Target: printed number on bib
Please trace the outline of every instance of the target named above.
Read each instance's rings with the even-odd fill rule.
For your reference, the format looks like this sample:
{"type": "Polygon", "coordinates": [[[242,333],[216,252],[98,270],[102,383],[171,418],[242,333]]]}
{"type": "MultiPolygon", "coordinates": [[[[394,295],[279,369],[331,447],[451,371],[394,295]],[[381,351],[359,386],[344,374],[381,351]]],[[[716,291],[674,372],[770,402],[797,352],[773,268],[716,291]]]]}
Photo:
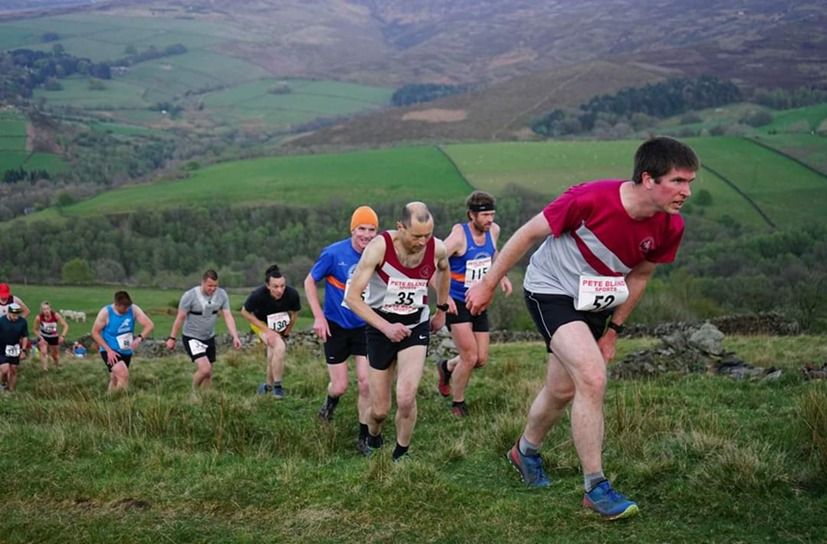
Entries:
{"type": "Polygon", "coordinates": [[[131,350],[131,345],[133,341],[133,337],[132,333],[125,333],[117,336],[116,340],[118,348],[122,350],[131,350]]]}
{"type": "Polygon", "coordinates": [[[41,329],[43,333],[49,335],[53,335],[57,333],[57,323],[53,322],[41,323],[41,329]]]}
{"type": "Polygon", "coordinates": [[[278,313],[271,314],[267,316],[267,322],[268,328],[273,330],[277,332],[282,332],[286,329],[290,322],[290,317],[288,312],[276,312],[278,313]]]}
{"type": "MultiPolygon", "coordinates": [[[[350,309],[350,308],[346,301],[348,293],[350,289],[351,283],[351,279],[348,279],[346,283],[344,297],[340,306],[350,309]]],[[[367,300],[369,296],[369,283],[362,293],[361,297],[363,301],[367,300]]]]}
{"type": "Polygon", "coordinates": [[[467,261],[466,268],[464,286],[466,287],[470,287],[482,280],[483,276],[487,273],[491,265],[491,257],[486,257],[467,261]]]}
{"type": "Polygon", "coordinates": [[[383,302],[382,310],[388,313],[393,313],[399,315],[408,315],[414,313],[425,306],[425,298],[427,295],[427,280],[423,279],[409,279],[389,278],[387,289],[383,302]]]}
{"type": "Polygon", "coordinates": [[[192,355],[200,355],[205,353],[208,345],[196,339],[189,339],[188,344],[192,355]]]}
{"type": "Polygon", "coordinates": [[[578,297],[575,302],[575,309],[581,311],[600,312],[615,307],[625,302],[628,297],[628,290],[624,277],[591,276],[581,275],[579,281],[578,297]]]}
{"type": "Polygon", "coordinates": [[[10,357],[19,357],[21,351],[19,343],[14,345],[5,345],[5,356],[10,357]]]}

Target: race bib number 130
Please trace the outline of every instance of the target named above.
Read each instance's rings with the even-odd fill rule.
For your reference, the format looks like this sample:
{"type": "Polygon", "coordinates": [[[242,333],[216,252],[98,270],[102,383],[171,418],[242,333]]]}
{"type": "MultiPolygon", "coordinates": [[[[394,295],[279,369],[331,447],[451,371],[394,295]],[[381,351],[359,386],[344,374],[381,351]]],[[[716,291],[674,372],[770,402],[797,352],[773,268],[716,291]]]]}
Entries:
{"type": "Polygon", "coordinates": [[[580,275],[579,282],[578,296],[575,302],[575,310],[582,311],[599,312],[615,307],[625,302],[629,294],[624,277],[594,276],[580,275]]]}

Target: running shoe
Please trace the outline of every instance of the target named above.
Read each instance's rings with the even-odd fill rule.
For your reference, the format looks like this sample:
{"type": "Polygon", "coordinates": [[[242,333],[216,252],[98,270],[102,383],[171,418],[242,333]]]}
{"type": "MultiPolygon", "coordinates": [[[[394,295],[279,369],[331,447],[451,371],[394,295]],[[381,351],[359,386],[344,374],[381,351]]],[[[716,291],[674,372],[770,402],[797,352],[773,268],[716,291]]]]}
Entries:
{"type": "Polygon", "coordinates": [[[507,459],[516,470],[520,473],[522,480],[527,486],[535,488],[544,488],[549,487],[551,483],[544,471],[542,464],[542,460],[539,454],[531,456],[523,455],[519,450],[519,442],[511,448],[507,454],[507,459]]]}
{"type": "Polygon", "coordinates": [[[598,513],[606,520],[614,520],[631,517],[639,513],[639,507],[635,502],[630,500],[620,493],[613,489],[611,483],[607,480],[603,480],[590,491],[584,494],[583,505],[598,513]]]}
{"type": "Polygon", "coordinates": [[[280,400],[284,398],[285,397],[285,393],[281,385],[274,385],[272,388],[272,394],[275,398],[280,400]]]}
{"type": "Polygon", "coordinates": [[[265,395],[270,392],[272,388],[273,387],[268,384],[264,383],[258,387],[257,392],[258,395],[265,395]]]}
{"type": "Polygon", "coordinates": [[[369,447],[366,438],[358,438],[356,444],[356,448],[359,453],[366,457],[370,456],[372,452],[372,448],[369,447]]]}
{"type": "Polygon", "coordinates": [[[332,421],[333,417],[334,408],[325,401],[318,412],[318,416],[321,421],[325,423],[329,423],[332,421]]]}
{"type": "Polygon", "coordinates": [[[443,397],[447,397],[451,395],[451,388],[450,381],[451,377],[447,367],[447,359],[443,359],[437,362],[437,369],[439,377],[438,380],[438,388],[439,392],[443,397]]]}
{"type": "Polygon", "coordinates": [[[463,401],[462,403],[453,405],[451,408],[451,413],[455,416],[459,418],[464,418],[469,415],[467,406],[463,401]]]}

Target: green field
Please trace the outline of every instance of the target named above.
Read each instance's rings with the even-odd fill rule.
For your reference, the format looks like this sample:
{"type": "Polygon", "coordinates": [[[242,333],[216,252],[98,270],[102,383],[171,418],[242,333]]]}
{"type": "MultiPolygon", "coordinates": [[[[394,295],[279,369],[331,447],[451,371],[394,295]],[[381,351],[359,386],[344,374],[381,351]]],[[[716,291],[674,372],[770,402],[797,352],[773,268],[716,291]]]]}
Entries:
{"type": "Polygon", "coordinates": [[[187,49],[186,53],[145,61],[131,66],[104,82],[105,90],[91,90],[85,77],[61,79],[62,91],[36,90],[35,97],[46,99],[49,105],[82,109],[101,116],[132,124],[151,124],[164,118],[159,112],[144,112],[160,102],[180,102],[191,108],[197,95],[200,109],[190,115],[202,119],[205,113],[217,125],[243,125],[248,129],[283,129],[322,117],[338,117],[388,105],[392,89],[341,82],[296,80],[290,81],[291,93],[278,96],[267,92],[278,80],[264,69],[240,56],[232,56],[223,52],[244,42],[271,39],[228,25],[219,25],[201,18],[185,17],[174,9],[176,16],[119,16],[83,13],[0,23],[0,48],[25,47],[38,50],[49,50],[59,43],[70,54],[98,62],[115,60],[126,56],[125,48],[130,45],[142,52],[152,45],[159,50],[181,42],[187,49]],[[40,35],[52,31],[62,37],[58,42],[40,43],[40,35]]]}
{"type": "MultiPolygon", "coordinates": [[[[632,157],[639,141],[585,141],[493,144],[462,144],[445,146],[446,152],[451,156],[465,176],[476,187],[502,196],[512,183],[530,189],[550,198],[573,184],[596,179],[628,179],[632,173],[632,157]]],[[[695,148],[702,162],[732,180],[758,204],[778,226],[803,224],[809,221],[823,222],[823,203],[827,201],[827,180],[779,155],[739,138],[702,138],[686,140],[695,148]],[[785,206],[795,206],[798,214],[781,214],[785,206]]],[[[701,170],[692,191],[706,190],[711,194],[713,204],[705,209],[705,214],[712,218],[731,217],[746,226],[755,228],[766,227],[766,222],[740,195],[710,171],[701,170]]]]}
{"type": "MultiPolygon", "coordinates": [[[[13,293],[24,301],[32,313],[29,319],[30,330],[41,301],[48,301],[55,310],[63,309],[84,312],[88,315],[86,323],[69,321],[70,330],[68,336],[71,340],[90,333],[95,316],[102,307],[111,303],[114,292],[122,289],[128,291],[134,302],[146,312],[156,325],[152,337],[163,338],[167,336],[176,315],[178,302],[185,289],[152,289],[123,286],[99,286],[87,287],[65,286],[24,285],[11,284],[13,293]]],[[[230,302],[239,331],[244,333],[249,327],[239,311],[252,289],[229,289],[230,302]]],[[[296,324],[299,330],[312,327],[312,315],[304,306],[296,324]]],[[[219,335],[228,332],[222,318],[217,321],[216,331],[219,335]]]]}
{"type": "Polygon", "coordinates": [[[770,110],[774,118],[772,123],[759,128],[760,132],[764,134],[771,134],[774,132],[806,133],[818,130],[827,117],[827,103],[778,112],[770,110]]]}
{"type": "Polygon", "coordinates": [[[26,149],[27,141],[27,120],[22,114],[10,110],[0,111],[0,175],[7,170],[22,168],[29,170],[44,170],[54,173],[64,170],[67,166],[61,157],[52,154],[39,152],[31,153],[26,149]]]}
{"type": "Polygon", "coordinates": [[[347,153],[335,155],[291,156],[222,163],[195,172],[187,179],[126,187],[107,192],[89,200],[64,208],[65,215],[94,215],[132,211],[142,208],[208,206],[219,202],[229,205],[248,205],[281,203],[296,206],[355,204],[388,200],[419,199],[425,201],[464,197],[469,187],[439,151],[429,147],[418,147],[347,153]]]}
{"type": "Polygon", "coordinates": [[[713,168],[731,180],[754,201],[770,218],[779,227],[804,225],[824,222],[824,205],[827,201],[827,177],[815,173],[780,155],[741,138],[706,138],[688,140],[699,155],[703,163],[713,168]]]}
{"type": "MultiPolygon", "coordinates": [[[[387,422],[385,446],[368,460],[355,453],[355,386],[342,398],[332,425],[319,424],[316,414],[328,380],[320,350],[289,349],[284,381],[288,396],[283,402],[253,395],[265,372],[261,350],[219,355],[212,394],[194,397],[189,394],[192,365],[183,356],[153,360],[137,355],[132,363],[129,395],[106,396],[106,372],[97,358],[68,362],[62,370],[45,372],[27,361],[22,365],[16,393],[0,396],[0,455],[4,460],[2,540],[11,544],[37,542],[455,542],[572,543],[617,542],[825,542],[827,531],[823,518],[827,505],[826,452],[825,383],[803,381],[797,370],[804,362],[825,359],[825,337],[800,337],[792,339],[758,337],[726,339],[745,360],[781,352],[781,358],[769,362],[785,371],[780,381],[738,381],[713,375],[672,375],[646,380],[611,380],[607,391],[604,466],[618,488],[639,502],[642,514],[631,520],[606,524],[582,508],[582,479],[566,416],[541,450],[553,486],[546,490],[527,490],[503,456],[521,432],[528,405],[543,381],[545,353],[540,343],[494,345],[488,367],[475,373],[467,394],[471,415],[462,421],[451,416],[448,402],[437,394],[434,365],[428,363],[418,395],[418,421],[408,459],[392,464],[393,420],[387,422]]],[[[654,340],[620,340],[619,356],[652,346],[654,340]]]]}
{"type": "Polygon", "coordinates": [[[392,89],[373,87],[330,81],[294,80],[280,80],[270,78],[244,84],[228,89],[208,94],[203,101],[216,121],[230,123],[257,121],[267,125],[286,125],[303,123],[319,117],[333,117],[352,114],[366,109],[384,106],[389,103],[392,89]],[[291,91],[286,94],[272,94],[267,91],[277,85],[288,85],[291,91]]]}

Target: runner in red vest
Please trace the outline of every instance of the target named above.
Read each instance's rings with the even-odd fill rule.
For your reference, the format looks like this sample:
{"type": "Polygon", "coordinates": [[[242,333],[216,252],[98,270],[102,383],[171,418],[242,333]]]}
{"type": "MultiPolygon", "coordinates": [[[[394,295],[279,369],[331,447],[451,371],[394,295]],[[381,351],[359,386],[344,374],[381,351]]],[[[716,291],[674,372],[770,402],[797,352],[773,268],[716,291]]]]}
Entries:
{"type": "Polygon", "coordinates": [[[437,313],[430,322],[430,330],[437,330],[444,325],[446,311],[456,309],[449,296],[450,275],[446,251],[442,241],[433,238],[433,220],[427,206],[419,201],[405,205],[397,230],[383,232],[367,245],[352,277],[346,300],[351,309],[367,323],[367,346],[369,365],[369,385],[371,401],[368,418],[368,445],[372,450],[382,445],[382,426],[390,411],[393,376],[397,375],[396,445],[393,454],[394,462],[407,453],[417,417],[416,395],[423,371],[429,338],[428,281],[437,272],[437,313]],[[361,297],[367,288],[364,301],[361,297]]]}
{"type": "Polygon", "coordinates": [[[602,471],[602,451],[604,427],[603,404],[607,378],[606,364],[614,357],[617,335],[641,297],[657,264],[673,262],[685,228],[679,211],[689,196],[700,163],[691,148],[673,139],[662,137],[645,141],[636,152],[632,180],[605,180],[572,187],[514,233],[482,280],[469,289],[466,299],[471,314],[478,314],[490,304],[498,282],[536,242],[544,241],[531,258],[524,281],[525,300],[537,327],[544,338],[549,355],[546,382],[532,404],[523,434],[506,456],[530,487],[546,487],[551,484],[543,469],[539,451],[545,437],[571,404],[572,437],[584,474],[585,494],[583,504],[610,520],[636,515],[639,505],[614,490],[602,471]]]}
{"type": "Polygon", "coordinates": [[[48,302],[45,301],[41,303],[41,310],[35,319],[35,329],[39,337],[38,345],[41,356],[41,363],[43,370],[48,370],[49,365],[48,361],[50,357],[57,369],[60,365],[60,347],[63,343],[68,332],[69,327],[65,319],[61,316],[59,312],[53,310],[48,302]],[[58,325],[62,330],[58,334],[58,325]]]}

